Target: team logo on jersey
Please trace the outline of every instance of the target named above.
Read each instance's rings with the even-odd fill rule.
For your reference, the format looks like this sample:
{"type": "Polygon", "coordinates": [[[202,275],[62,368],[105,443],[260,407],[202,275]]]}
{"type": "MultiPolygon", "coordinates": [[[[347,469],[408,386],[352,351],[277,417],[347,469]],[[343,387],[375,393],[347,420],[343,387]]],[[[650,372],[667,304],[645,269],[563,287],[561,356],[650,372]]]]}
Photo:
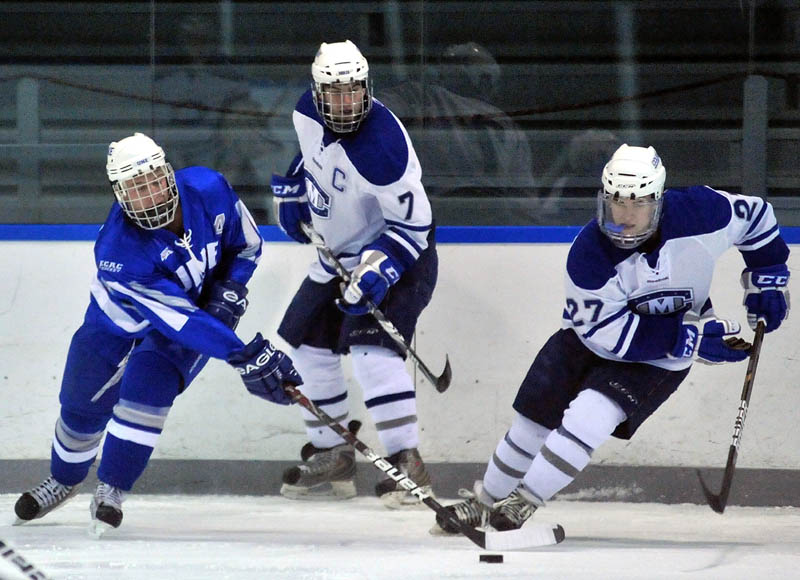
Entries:
{"type": "Polygon", "coordinates": [[[161,251],[160,257],[161,261],[165,261],[173,252],[170,248],[166,247],[161,251]]]}
{"type": "Polygon", "coordinates": [[[215,217],[214,224],[214,228],[216,235],[222,235],[224,227],[225,221],[225,214],[219,214],[215,217]]]}
{"type": "Polygon", "coordinates": [[[312,212],[321,218],[328,219],[330,215],[331,203],[331,196],[320,188],[313,179],[309,177],[307,180],[307,195],[309,203],[309,207],[312,212]]]}
{"type": "Polygon", "coordinates": [[[629,300],[629,306],[634,312],[644,315],[666,315],[685,310],[691,309],[694,303],[693,289],[668,289],[648,293],[629,300]]]}

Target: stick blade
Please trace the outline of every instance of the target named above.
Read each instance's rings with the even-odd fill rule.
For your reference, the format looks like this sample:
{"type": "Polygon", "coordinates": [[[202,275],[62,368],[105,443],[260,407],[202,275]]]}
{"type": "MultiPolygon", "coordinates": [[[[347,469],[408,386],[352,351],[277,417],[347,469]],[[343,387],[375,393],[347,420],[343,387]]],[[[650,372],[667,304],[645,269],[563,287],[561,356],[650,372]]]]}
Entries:
{"type": "Polygon", "coordinates": [[[452,372],[451,367],[449,361],[449,357],[446,355],[445,367],[441,375],[437,379],[435,383],[435,387],[438,392],[441,393],[445,392],[448,388],[450,384],[452,377],[452,372]]]}
{"type": "Polygon", "coordinates": [[[706,484],[699,469],[696,472],[701,485],[701,487],[707,503],[714,512],[722,514],[724,512],[726,505],[722,502],[721,495],[714,494],[706,484]]]}
{"type": "Polygon", "coordinates": [[[565,533],[563,527],[558,524],[542,523],[536,524],[530,523],[517,530],[499,531],[487,531],[485,539],[485,546],[487,550],[497,551],[516,550],[554,545],[564,541],[565,533]]]}

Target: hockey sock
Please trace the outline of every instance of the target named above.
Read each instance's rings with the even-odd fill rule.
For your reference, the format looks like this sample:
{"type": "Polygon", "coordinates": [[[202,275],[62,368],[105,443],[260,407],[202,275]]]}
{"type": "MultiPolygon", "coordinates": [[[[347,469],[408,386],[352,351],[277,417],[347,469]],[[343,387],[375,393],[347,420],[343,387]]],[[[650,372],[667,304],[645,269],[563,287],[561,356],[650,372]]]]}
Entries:
{"type": "MultiPolygon", "coordinates": [[[[302,345],[292,351],[291,356],[296,368],[303,378],[304,384],[300,387],[304,395],[337,421],[344,426],[349,416],[349,405],[348,394],[341,365],[341,357],[328,349],[302,345]]],[[[343,439],[315,416],[305,409],[300,408],[309,440],[317,448],[328,449],[344,443],[343,439]]]]}
{"type": "Polygon", "coordinates": [[[517,413],[514,419],[510,429],[500,441],[494,453],[487,466],[483,481],[483,488],[488,494],[497,499],[505,498],[516,489],[520,481],[528,470],[535,456],[543,445],[551,430],[517,413]]]}
{"type": "Polygon", "coordinates": [[[107,418],[87,417],[62,409],[61,415],[57,421],[51,451],[51,473],[57,481],[65,485],[76,485],[85,479],[91,466],[97,456],[107,418]]]}
{"type": "Polygon", "coordinates": [[[413,382],[406,369],[405,362],[398,354],[387,348],[375,346],[352,346],[351,351],[354,376],[362,388],[365,404],[374,422],[379,437],[388,455],[393,455],[399,451],[418,447],[419,443],[417,420],[416,395],[413,382]]]}
{"type": "Polygon", "coordinates": [[[594,450],[609,438],[616,426],[626,419],[626,415],[618,404],[597,391],[590,389],[580,392],[565,412],[560,426],[549,434],[540,452],[534,459],[530,468],[523,478],[523,485],[537,497],[544,501],[548,500],[560,490],[567,486],[587,466],[594,450]]]}
{"type": "Polygon", "coordinates": [[[108,426],[97,477],[103,482],[128,491],[144,470],[162,431],[172,404],[182,385],[182,376],[172,362],[157,352],[148,350],[136,353],[131,357],[122,380],[119,400],[113,409],[113,414],[108,426]]]}

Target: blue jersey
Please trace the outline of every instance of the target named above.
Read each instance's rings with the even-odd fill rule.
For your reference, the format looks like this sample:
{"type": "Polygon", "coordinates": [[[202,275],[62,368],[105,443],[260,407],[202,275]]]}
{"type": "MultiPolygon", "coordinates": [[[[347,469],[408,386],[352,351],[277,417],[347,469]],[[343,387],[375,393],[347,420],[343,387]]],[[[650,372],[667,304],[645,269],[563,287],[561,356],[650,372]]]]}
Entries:
{"type": "Polygon", "coordinates": [[[98,325],[117,335],[138,338],[154,330],[190,349],[209,356],[224,359],[245,346],[233,331],[201,308],[204,292],[214,281],[231,280],[246,284],[253,274],[261,255],[262,239],[250,214],[220,173],[204,167],[189,167],[175,172],[185,235],[179,237],[167,229],[145,230],[128,221],[118,203],[114,205],[98,236],[94,249],[97,272],[90,288],[91,298],[85,322],[98,325]]]}
{"type": "MultiPolygon", "coordinates": [[[[349,270],[359,263],[359,254],[367,248],[381,250],[405,271],[413,265],[427,246],[427,236],[432,226],[431,206],[421,181],[421,167],[407,132],[400,121],[379,101],[373,99],[373,107],[356,133],[344,135],[336,134],[326,128],[315,107],[310,89],[300,99],[293,114],[293,120],[303,159],[306,188],[314,229],[322,235],[326,244],[349,270]]],[[[317,282],[328,282],[336,271],[321,258],[311,268],[310,277],[317,282]]]]}
{"type": "Polygon", "coordinates": [[[643,362],[671,370],[680,370],[689,367],[692,360],[667,358],[677,342],[681,312],[691,310],[698,314],[709,314],[712,308],[709,294],[716,260],[733,245],[739,249],[748,267],[784,264],[790,251],[782,239],[771,205],[761,198],[731,194],[704,186],[696,186],[681,190],[666,190],[657,239],[633,249],[618,249],[601,231],[595,219],[581,230],[569,252],[565,279],[566,305],[563,315],[563,327],[574,329],[585,346],[601,357],[612,360],[643,362]]]}

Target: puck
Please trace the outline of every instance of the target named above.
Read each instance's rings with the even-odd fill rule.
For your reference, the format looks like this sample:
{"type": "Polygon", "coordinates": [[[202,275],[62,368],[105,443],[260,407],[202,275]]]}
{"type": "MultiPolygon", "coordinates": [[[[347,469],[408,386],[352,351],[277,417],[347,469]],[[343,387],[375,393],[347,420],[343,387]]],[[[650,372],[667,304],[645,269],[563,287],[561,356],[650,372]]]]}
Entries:
{"type": "Polygon", "coordinates": [[[479,562],[494,563],[503,563],[503,554],[481,554],[479,557],[479,562]]]}

